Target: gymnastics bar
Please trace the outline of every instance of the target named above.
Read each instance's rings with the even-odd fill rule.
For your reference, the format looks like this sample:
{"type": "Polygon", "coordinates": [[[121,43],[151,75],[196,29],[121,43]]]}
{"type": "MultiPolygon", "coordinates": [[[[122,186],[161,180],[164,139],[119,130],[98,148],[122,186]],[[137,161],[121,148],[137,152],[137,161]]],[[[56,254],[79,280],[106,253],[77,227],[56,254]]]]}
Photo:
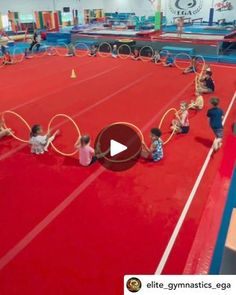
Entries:
{"type": "Polygon", "coordinates": [[[202,23],[203,22],[203,18],[194,18],[196,19],[192,19],[191,22],[192,24],[197,23],[202,23]]]}
{"type": "Polygon", "coordinates": [[[218,19],[217,23],[220,24],[224,24],[226,21],[226,19],[224,18],[222,19],[218,19]]]}
{"type": "MultiPolygon", "coordinates": [[[[183,18],[184,22],[184,23],[189,24],[191,24],[191,18],[183,18]]],[[[177,17],[173,17],[173,22],[176,23],[176,20],[181,18],[181,16],[177,17]]]]}

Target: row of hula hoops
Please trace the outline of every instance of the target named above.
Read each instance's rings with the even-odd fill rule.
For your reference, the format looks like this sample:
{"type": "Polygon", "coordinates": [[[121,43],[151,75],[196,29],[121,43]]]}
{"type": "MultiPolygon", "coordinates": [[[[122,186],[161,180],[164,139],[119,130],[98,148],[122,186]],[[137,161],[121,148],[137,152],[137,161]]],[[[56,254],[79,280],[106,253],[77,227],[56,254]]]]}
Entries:
{"type": "MultiPolygon", "coordinates": [[[[86,43],[78,42],[77,43],[68,45],[62,42],[59,46],[53,46],[42,44],[36,44],[32,49],[32,51],[27,55],[32,58],[34,57],[53,56],[57,55],[60,56],[66,56],[68,53],[70,48],[76,57],[84,57],[89,55],[91,49],[86,43]]],[[[178,53],[175,55],[173,55],[174,59],[174,65],[181,70],[185,70],[187,68],[191,66],[192,57],[186,53],[178,53]]],[[[152,61],[154,59],[155,51],[151,46],[146,45],[139,49],[139,54],[138,58],[144,62],[152,61]]],[[[113,53],[112,45],[107,42],[101,42],[97,47],[97,55],[101,57],[106,58],[111,57],[113,53]]],[[[121,59],[127,59],[133,57],[133,52],[131,47],[126,44],[121,44],[117,49],[116,56],[121,59]]],[[[22,62],[25,58],[25,54],[22,50],[22,48],[18,48],[16,47],[13,52],[12,56],[14,63],[18,63],[22,62]]],[[[200,73],[205,65],[205,61],[202,55],[197,55],[195,57],[199,66],[194,69],[196,73],[200,73]]],[[[166,50],[160,50],[160,61],[156,64],[163,65],[165,62],[166,58],[170,53],[166,50]]],[[[1,62],[0,67],[4,66],[1,62]]]]}
{"type": "MultiPolygon", "coordinates": [[[[14,116],[22,123],[24,124],[29,133],[31,132],[31,128],[28,122],[19,114],[13,111],[8,110],[8,111],[3,112],[1,115],[1,120],[2,120],[4,124],[4,128],[9,129],[10,129],[10,135],[15,139],[23,143],[29,143],[29,139],[27,138],[22,138],[21,136],[17,135],[15,131],[8,125],[7,121],[7,115],[14,116]]],[[[64,123],[69,121],[75,129],[79,139],[81,137],[81,133],[79,128],[77,124],[72,117],[69,116],[65,114],[57,114],[51,118],[48,124],[48,133],[52,130],[56,128],[58,128],[64,123]],[[54,126],[53,125],[54,121],[58,118],[62,118],[64,119],[61,123],[54,126]]],[[[143,143],[145,143],[145,140],[142,131],[135,125],[131,123],[127,122],[115,122],[117,123],[113,123],[113,125],[118,124],[124,124],[136,131],[140,138],[143,143]]],[[[77,153],[77,149],[71,152],[65,152],[61,150],[57,147],[55,143],[51,142],[51,145],[54,150],[58,153],[63,156],[73,156],[77,153]]],[[[174,114],[178,113],[177,109],[174,108],[168,109],[165,114],[164,114],[160,122],[158,127],[161,129],[163,125],[163,123],[169,113],[173,113],[174,114]]],[[[168,136],[168,137],[164,142],[164,144],[167,144],[172,138],[175,133],[174,129],[168,136]]]]}

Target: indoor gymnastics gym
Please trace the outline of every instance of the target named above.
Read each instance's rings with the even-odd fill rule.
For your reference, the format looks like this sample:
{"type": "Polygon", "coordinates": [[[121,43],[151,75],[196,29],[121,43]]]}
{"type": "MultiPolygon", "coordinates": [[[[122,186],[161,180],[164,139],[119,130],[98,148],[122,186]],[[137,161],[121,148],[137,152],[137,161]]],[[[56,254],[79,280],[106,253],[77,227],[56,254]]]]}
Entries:
{"type": "Polygon", "coordinates": [[[1,87],[0,110],[1,115],[0,162],[0,295],[22,295],[123,294],[123,275],[198,274],[236,274],[235,262],[236,258],[236,172],[235,168],[236,150],[236,65],[236,40],[235,21],[236,1],[142,1],[139,6],[134,0],[42,1],[0,1],[1,53],[0,79],[1,87]],[[219,150],[214,151],[215,136],[209,124],[208,112],[212,98],[219,99],[219,107],[223,112],[223,144],[219,150]],[[142,152],[152,144],[151,129],[162,131],[157,140],[163,149],[163,157],[158,161],[142,158],[142,152]],[[80,165],[83,142],[90,135],[91,145],[99,155],[90,166],[80,165]],[[48,151],[33,152],[34,127],[41,125],[40,133],[48,139],[48,151]],[[182,112],[183,101],[188,114],[189,133],[178,133],[182,112]],[[214,93],[204,93],[202,84],[209,68],[215,85],[214,93]],[[205,106],[192,108],[199,96],[205,106]],[[55,138],[50,137],[56,130],[60,130],[55,138]],[[170,57],[172,66],[167,66],[170,57]]]}

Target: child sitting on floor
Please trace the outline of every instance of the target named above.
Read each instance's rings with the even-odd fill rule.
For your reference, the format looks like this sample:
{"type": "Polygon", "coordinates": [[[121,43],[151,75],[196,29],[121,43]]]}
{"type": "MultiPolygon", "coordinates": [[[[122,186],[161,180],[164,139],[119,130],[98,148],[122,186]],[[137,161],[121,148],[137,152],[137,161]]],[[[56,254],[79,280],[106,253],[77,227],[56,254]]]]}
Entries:
{"type": "Polygon", "coordinates": [[[140,54],[138,49],[136,48],[135,48],[133,53],[132,54],[132,59],[137,61],[140,60],[140,54]]]}
{"type": "Polygon", "coordinates": [[[165,61],[164,64],[165,67],[172,67],[174,64],[174,59],[172,55],[173,54],[168,53],[165,61]]]}
{"type": "Polygon", "coordinates": [[[79,164],[86,167],[91,165],[97,161],[99,159],[103,157],[110,152],[109,151],[109,150],[103,153],[98,149],[95,151],[90,145],[91,139],[89,135],[84,135],[80,137],[75,145],[75,146],[79,153],[79,164]]]}
{"type": "Polygon", "coordinates": [[[4,122],[2,121],[0,121],[0,139],[11,134],[11,129],[7,128],[4,127],[4,122]]]}
{"type": "Polygon", "coordinates": [[[180,105],[180,114],[176,113],[176,119],[173,120],[172,123],[171,129],[176,131],[178,133],[186,134],[188,133],[190,128],[189,124],[189,120],[188,105],[186,102],[182,102],[180,105]]]}
{"type": "Polygon", "coordinates": [[[152,142],[150,148],[147,147],[145,143],[143,143],[143,145],[141,155],[143,158],[148,159],[154,162],[156,162],[160,161],[163,157],[163,143],[161,139],[161,134],[162,136],[161,130],[158,128],[152,128],[150,132],[151,142],[152,142]]]}
{"type": "Polygon", "coordinates": [[[197,71],[197,60],[195,56],[194,55],[191,59],[191,63],[189,67],[186,68],[183,72],[183,74],[193,73],[197,71]]]}
{"type": "Polygon", "coordinates": [[[31,153],[40,154],[44,154],[45,151],[48,151],[48,147],[50,144],[55,138],[59,133],[59,130],[57,130],[51,137],[49,133],[45,135],[42,134],[43,131],[41,126],[37,124],[33,126],[31,130],[29,143],[31,144],[31,153]]]}
{"type": "Polygon", "coordinates": [[[97,52],[98,50],[97,46],[93,45],[91,47],[88,55],[91,57],[96,57],[97,56],[97,52]]]}
{"type": "Polygon", "coordinates": [[[198,92],[196,92],[196,98],[195,102],[194,100],[191,100],[191,102],[188,107],[190,109],[195,109],[199,110],[203,109],[204,105],[204,99],[202,95],[198,92]]]}
{"type": "Polygon", "coordinates": [[[215,90],[215,86],[214,82],[212,78],[212,72],[207,71],[205,76],[204,77],[200,79],[200,84],[197,89],[199,93],[213,93],[215,90]]]}
{"type": "Polygon", "coordinates": [[[156,51],[155,49],[154,54],[151,61],[156,64],[161,62],[161,58],[160,53],[157,49],[156,51]]]}

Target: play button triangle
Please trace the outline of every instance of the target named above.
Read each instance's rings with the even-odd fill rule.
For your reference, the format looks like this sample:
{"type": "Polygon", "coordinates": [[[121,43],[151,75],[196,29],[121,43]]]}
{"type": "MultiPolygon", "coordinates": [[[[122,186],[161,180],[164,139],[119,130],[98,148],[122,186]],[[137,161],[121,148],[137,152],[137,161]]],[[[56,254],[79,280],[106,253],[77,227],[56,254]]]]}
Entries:
{"type": "Polygon", "coordinates": [[[118,142],[114,140],[110,140],[110,153],[111,157],[112,157],[126,150],[127,150],[127,146],[124,145],[119,142],[118,142]]]}

